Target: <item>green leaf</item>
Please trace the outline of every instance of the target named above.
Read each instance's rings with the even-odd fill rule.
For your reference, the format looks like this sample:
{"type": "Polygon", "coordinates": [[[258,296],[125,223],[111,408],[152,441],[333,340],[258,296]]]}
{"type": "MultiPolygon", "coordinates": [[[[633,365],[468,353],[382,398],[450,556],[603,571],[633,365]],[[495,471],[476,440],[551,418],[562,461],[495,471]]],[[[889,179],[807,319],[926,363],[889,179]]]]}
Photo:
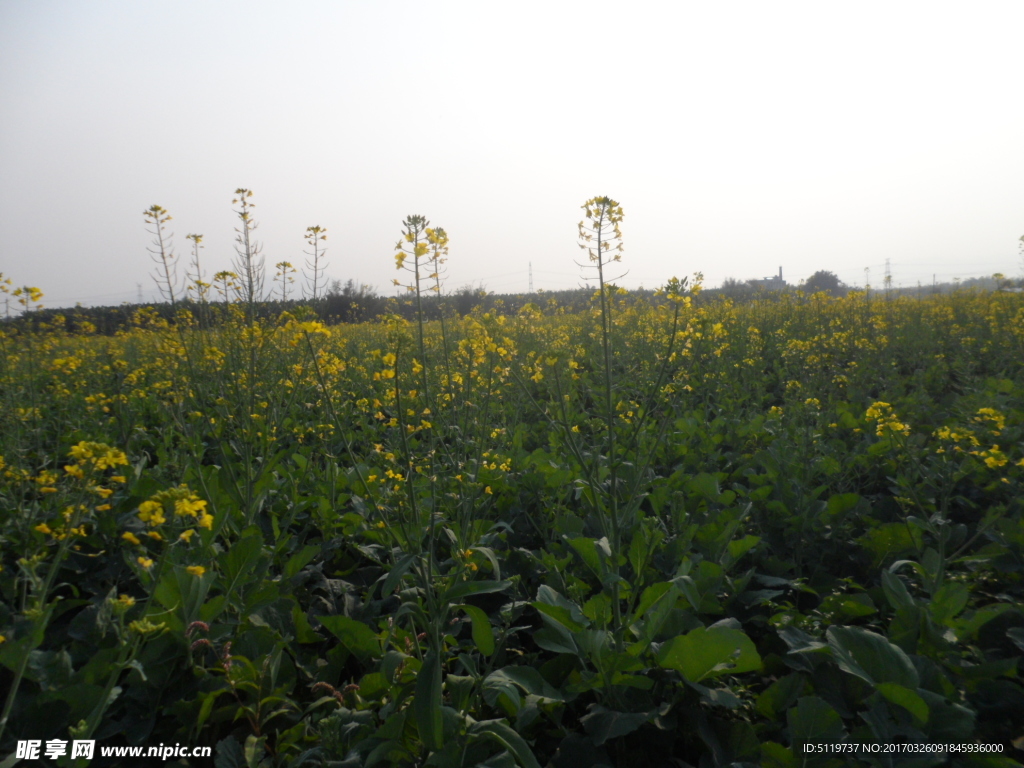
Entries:
{"type": "Polygon", "coordinates": [[[582,612],[586,617],[600,626],[607,626],[612,621],[612,614],[611,599],[605,592],[600,592],[591,597],[582,607],[582,612]]]}
{"type": "Polygon", "coordinates": [[[577,654],[578,650],[570,632],[564,627],[559,625],[544,627],[536,631],[533,636],[534,642],[541,648],[556,653],[577,654]]]}
{"type": "Polygon", "coordinates": [[[686,482],[686,490],[692,494],[702,496],[711,501],[717,500],[721,492],[718,480],[715,475],[702,472],[694,476],[686,482]]]}
{"type": "Polygon", "coordinates": [[[464,604],[457,606],[470,617],[472,624],[472,634],[474,642],[481,653],[485,656],[490,656],[494,651],[495,646],[491,623],[485,612],[479,607],[464,604]]]}
{"type": "Polygon", "coordinates": [[[416,560],[419,555],[411,554],[405,554],[388,573],[381,590],[381,597],[386,598],[392,594],[398,586],[402,578],[416,560]]]}
{"type": "Polygon", "coordinates": [[[739,630],[723,627],[713,627],[709,629],[698,628],[682,636],[677,637],[661,646],[658,656],[658,663],[663,667],[679,671],[686,679],[695,682],[725,674],[736,674],[761,669],[761,659],[753,643],[745,633],[739,630]]]}
{"type": "Polygon", "coordinates": [[[966,584],[955,582],[947,582],[940,588],[936,592],[928,604],[935,623],[945,625],[950,623],[967,605],[970,595],[969,589],[966,584]]]}
{"type": "Polygon", "coordinates": [[[497,685],[507,683],[520,687],[527,694],[554,701],[565,701],[564,693],[547,682],[536,668],[525,666],[510,666],[493,671],[486,679],[484,684],[485,688],[491,683],[497,685]]]}
{"type": "Polygon", "coordinates": [[[470,581],[458,583],[452,587],[443,595],[442,600],[449,603],[459,603],[466,597],[473,595],[500,592],[505,590],[510,586],[510,582],[506,581],[482,580],[477,581],[470,581]]]}
{"type": "Polygon", "coordinates": [[[841,741],[846,736],[841,716],[827,702],[816,696],[809,696],[798,699],[796,706],[787,711],[787,723],[789,728],[791,744],[795,755],[800,756],[804,754],[803,745],[810,743],[833,743],[841,741]]]}
{"type": "Polygon", "coordinates": [[[295,633],[296,641],[301,644],[316,643],[321,642],[324,638],[313,630],[311,625],[306,615],[297,603],[292,603],[291,608],[291,615],[295,633]]]}
{"type": "Polygon", "coordinates": [[[381,655],[380,641],[374,632],[365,624],[349,617],[338,615],[331,616],[327,615],[316,617],[327,630],[337,637],[346,648],[362,662],[372,657],[377,657],[381,655]]]}
{"type": "Polygon", "coordinates": [[[233,735],[227,737],[216,744],[214,768],[243,768],[245,765],[245,757],[242,746],[233,735]]]}
{"type": "Polygon", "coordinates": [[[598,578],[603,580],[606,571],[605,558],[610,556],[610,548],[606,537],[598,540],[582,537],[569,540],[569,544],[580,556],[584,562],[598,578]]]}
{"type": "Polygon", "coordinates": [[[247,768],[257,768],[259,767],[266,752],[265,744],[267,739],[266,735],[258,737],[254,734],[247,736],[244,748],[244,755],[247,768]]]}
{"type": "Polygon", "coordinates": [[[849,511],[855,507],[862,497],[855,493],[846,493],[831,496],[827,501],[826,512],[829,516],[839,516],[849,511]]]}
{"type": "Polygon", "coordinates": [[[542,768],[524,739],[503,720],[489,720],[475,723],[468,728],[468,735],[472,738],[478,738],[483,737],[495,741],[514,755],[518,764],[524,768],[542,768]]]}
{"type": "Polygon", "coordinates": [[[572,632],[581,632],[590,622],[582,612],[580,612],[584,623],[574,620],[573,611],[560,605],[552,605],[540,602],[534,602],[534,607],[545,616],[554,620],[564,627],[572,632]]]}
{"type": "Polygon", "coordinates": [[[755,703],[755,707],[759,713],[768,718],[773,719],[792,706],[806,687],[807,681],[803,674],[794,673],[785,676],[775,681],[758,696],[755,703]]]}
{"type": "Polygon", "coordinates": [[[169,610],[174,611],[184,627],[200,618],[200,611],[208,592],[216,577],[216,573],[208,572],[198,577],[188,572],[184,566],[175,565],[164,570],[159,582],[154,589],[153,595],[159,603],[169,610]]]}
{"type": "Polygon", "coordinates": [[[882,586],[887,600],[892,608],[895,610],[902,608],[910,608],[915,605],[915,601],[898,575],[887,569],[882,571],[882,586]]]}
{"type": "Polygon", "coordinates": [[[565,628],[573,632],[578,632],[589,626],[590,622],[582,611],[579,606],[567,599],[555,590],[543,584],[538,590],[537,600],[531,603],[543,616],[549,617],[565,628]]]}
{"type": "Polygon", "coordinates": [[[799,764],[791,749],[775,742],[768,741],[761,745],[760,765],[764,768],[796,768],[799,764]]]}
{"type": "Polygon", "coordinates": [[[668,592],[673,589],[674,585],[670,582],[659,582],[646,588],[643,592],[634,614],[634,620],[643,618],[649,609],[668,592]]]}
{"type": "Polygon", "coordinates": [[[287,561],[283,570],[283,575],[287,578],[291,578],[300,572],[320,551],[320,547],[312,545],[307,545],[301,550],[292,555],[287,561]]]}
{"type": "Polygon", "coordinates": [[[876,687],[880,694],[889,701],[908,710],[920,724],[927,723],[929,716],[929,709],[923,698],[913,690],[894,683],[879,683],[876,687]]]}
{"type": "Polygon", "coordinates": [[[225,583],[223,594],[230,599],[237,588],[244,584],[259,582],[263,571],[269,562],[269,557],[264,557],[262,534],[258,528],[252,527],[245,530],[237,541],[231,544],[226,556],[222,558],[222,570],[225,583]]]}
{"type": "Polygon", "coordinates": [[[648,713],[627,713],[608,709],[598,704],[590,706],[590,712],[580,720],[595,746],[600,746],[610,739],[632,733],[648,721],[648,713]]]}
{"type": "Polygon", "coordinates": [[[499,674],[500,671],[490,674],[484,681],[482,688],[482,694],[486,702],[492,706],[497,706],[500,702],[502,707],[509,715],[517,715],[522,706],[522,698],[515,682],[499,674]],[[500,699],[503,695],[508,703],[501,703],[500,699]]]}
{"type": "Polygon", "coordinates": [[[440,657],[436,651],[430,649],[424,658],[422,666],[417,675],[414,698],[412,706],[422,741],[431,751],[443,748],[442,678],[440,657]]]}
{"type": "Polygon", "coordinates": [[[918,673],[906,653],[881,635],[856,627],[832,626],[826,633],[829,645],[840,668],[874,685],[885,682],[894,683],[915,690],[919,685],[918,673]]]}
{"type": "Polygon", "coordinates": [[[752,535],[746,535],[741,539],[733,540],[728,543],[727,550],[730,560],[734,563],[753,548],[761,541],[760,537],[752,535]]]}

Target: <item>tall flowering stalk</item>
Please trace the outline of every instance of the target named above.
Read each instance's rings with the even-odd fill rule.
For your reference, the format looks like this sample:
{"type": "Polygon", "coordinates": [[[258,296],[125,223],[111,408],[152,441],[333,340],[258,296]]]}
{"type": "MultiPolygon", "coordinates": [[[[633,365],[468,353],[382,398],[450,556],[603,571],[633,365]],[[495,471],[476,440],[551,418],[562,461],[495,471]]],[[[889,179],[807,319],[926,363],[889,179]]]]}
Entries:
{"type": "Polygon", "coordinates": [[[321,297],[322,289],[321,283],[324,271],[327,265],[324,256],[327,248],[321,244],[327,239],[327,229],[318,225],[307,227],[304,237],[312,251],[305,251],[307,257],[306,266],[309,272],[303,272],[309,288],[309,296],[314,303],[321,297]]]}
{"type": "MultiPolygon", "coordinates": [[[[590,198],[582,207],[586,218],[578,223],[579,247],[588,253],[589,263],[582,266],[596,269],[600,298],[601,338],[604,366],[604,390],[606,434],[606,447],[610,485],[608,514],[610,527],[612,552],[617,556],[621,543],[621,535],[618,504],[618,472],[615,433],[614,383],[611,365],[611,305],[605,268],[621,260],[623,245],[620,226],[624,213],[619,203],[607,196],[590,198]]],[[[614,586],[613,605],[617,626],[622,625],[619,613],[618,584],[617,578],[614,586]]]]}
{"type": "Polygon", "coordinates": [[[418,348],[422,370],[422,387],[425,396],[428,392],[426,357],[424,335],[424,319],[422,299],[424,281],[434,280],[435,286],[430,286],[425,290],[440,290],[439,269],[447,253],[448,243],[447,235],[443,229],[429,229],[429,222],[423,215],[410,215],[403,222],[402,238],[395,245],[395,255],[396,269],[408,271],[412,276],[411,281],[405,284],[398,279],[392,280],[395,286],[405,287],[407,291],[415,295],[418,326],[418,348]]]}
{"type": "Polygon", "coordinates": [[[275,264],[276,272],[274,278],[274,282],[281,282],[281,302],[287,302],[288,286],[294,282],[294,275],[296,270],[290,262],[286,261],[282,261],[275,264]]]}
{"type": "Polygon", "coordinates": [[[255,320],[255,304],[263,298],[264,291],[265,267],[262,246],[256,241],[254,233],[258,226],[253,217],[252,210],[256,205],[250,201],[253,191],[239,187],[231,204],[239,206],[235,211],[240,223],[236,230],[236,257],[233,264],[234,272],[240,277],[242,298],[248,305],[250,326],[255,320]]]}
{"type": "Polygon", "coordinates": [[[153,276],[162,297],[170,302],[172,309],[176,308],[177,266],[178,258],[173,249],[173,235],[166,230],[166,225],[172,218],[165,208],[154,204],[143,213],[147,226],[147,230],[153,237],[152,246],[147,249],[157,266],[153,276]]]}

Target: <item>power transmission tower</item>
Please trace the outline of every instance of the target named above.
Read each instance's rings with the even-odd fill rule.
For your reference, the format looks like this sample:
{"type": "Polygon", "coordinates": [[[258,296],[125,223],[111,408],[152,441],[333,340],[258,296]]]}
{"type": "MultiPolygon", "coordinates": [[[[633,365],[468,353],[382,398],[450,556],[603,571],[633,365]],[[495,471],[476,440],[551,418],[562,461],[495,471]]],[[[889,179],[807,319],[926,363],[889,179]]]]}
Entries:
{"type": "Polygon", "coordinates": [[[532,269],[532,262],[529,262],[529,293],[533,294],[534,289],[532,269]]]}
{"type": "Polygon", "coordinates": [[[137,283],[137,299],[139,304],[143,303],[142,283],[137,283]]]}

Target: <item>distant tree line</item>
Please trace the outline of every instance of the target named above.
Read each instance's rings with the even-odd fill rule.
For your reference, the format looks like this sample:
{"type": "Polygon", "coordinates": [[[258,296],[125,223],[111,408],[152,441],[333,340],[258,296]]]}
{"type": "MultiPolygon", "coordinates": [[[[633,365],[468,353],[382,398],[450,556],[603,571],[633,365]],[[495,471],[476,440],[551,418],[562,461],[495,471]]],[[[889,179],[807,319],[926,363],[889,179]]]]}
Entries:
{"type": "MultiPolygon", "coordinates": [[[[255,304],[256,317],[265,320],[275,319],[284,312],[307,313],[311,311],[328,324],[369,322],[388,314],[397,314],[411,320],[416,316],[414,306],[403,296],[380,295],[374,287],[351,280],[332,280],[319,299],[266,300],[255,304]]],[[[585,287],[556,291],[498,294],[471,286],[465,286],[448,294],[423,296],[424,317],[435,321],[444,316],[464,316],[474,311],[497,311],[514,314],[530,303],[546,314],[579,312],[592,307],[593,289],[585,287]]],[[[168,302],[97,307],[80,307],[60,309],[40,308],[5,320],[8,325],[38,330],[51,329],[109,335],[134,326],[161,320],[173,325],[176,311],[168,302]]],[[[799,291],[806,295],[820,292],[841,298],[854,289],[845,284],[832,272],[820,270],[797,286],[786,286],[781,289],[767,288],[761,280],[742,281],[727,277],[720,287],[703,289],[694,299],[697,305],[726,301],[739,304],[755,301],[778,301],[799,291]]],[[[1021,290],[1016,281],[998,274],[991,277],[924,285],[871,288],[872,295],[906,296],[919,297],[958,290],[1021,290]]],[[[177,310],[187,310],[201,327],[216,327],[230,308],[226,301],[199,302],[184,300],[177,303],[177,310]]],[[[655,300],[655,291],[641,288],[628,291],[618,299],[624,305],[655,300]]]]}

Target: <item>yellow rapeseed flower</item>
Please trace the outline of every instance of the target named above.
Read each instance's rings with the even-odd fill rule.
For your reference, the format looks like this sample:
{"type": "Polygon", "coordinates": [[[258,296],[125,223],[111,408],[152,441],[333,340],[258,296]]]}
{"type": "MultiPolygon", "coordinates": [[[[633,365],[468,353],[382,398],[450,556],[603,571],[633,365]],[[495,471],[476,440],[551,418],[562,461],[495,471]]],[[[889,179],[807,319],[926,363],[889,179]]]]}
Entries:
{"type": "Polygon", "coordinates": [[[134,545],[140,545],[141,543],[140,539],[131,532],[127,531],[122,534],[122,538],[127,541],[134,545]]]}
{"type": "Polygon", "coordinates": [[[187,572],[195,576],[199,577],[203,576],[206,571],[206,569],[202,566],[195,565],[197,566],[188,566],[186,569],[187,572]]]}
{"type": "Polygon", "coordinates": [[[151,559],[140,555],[137,559],[138,564],[147,570],[154,565],[154,561],[151,559]]]}

